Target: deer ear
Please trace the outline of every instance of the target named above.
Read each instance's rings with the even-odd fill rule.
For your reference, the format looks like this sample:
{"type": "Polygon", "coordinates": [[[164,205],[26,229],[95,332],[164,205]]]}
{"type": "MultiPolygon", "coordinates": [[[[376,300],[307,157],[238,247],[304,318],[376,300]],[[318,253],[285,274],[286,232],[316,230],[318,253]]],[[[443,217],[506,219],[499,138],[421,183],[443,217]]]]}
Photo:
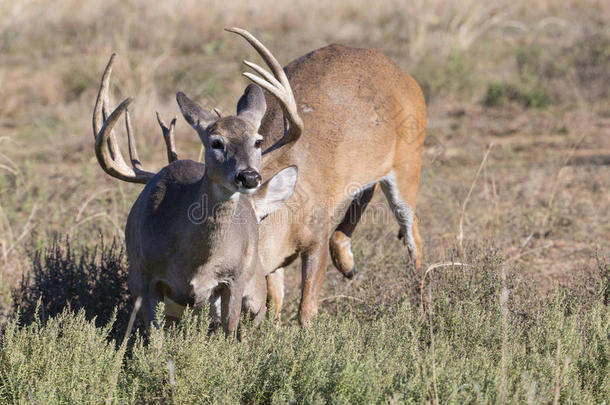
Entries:
{"type": "Polygon", "coordinates": [[[260,221],[268,215],[282,207],[293,194],[297,179],[297,166],[289,166],[279,172],[264,184],[254,193],[253,197],[256,214],[260,221]]]}
{"type": "Polygon", "coordinates": [[[187,122],[196,130],[201,133],[210,125],[215,122],[218,118],[216,115],[204,109],[200,105],[189,98],[183,92],[177,92],[176,99],[183,115],[187,122]]]}
{"type": "Polygon", "coordinates": [[[261,87],[255,84],[249,84],[246,88],[237,105],[237,116],[249,122],[258,129],[267,107],[264,95],[261,87]]]}

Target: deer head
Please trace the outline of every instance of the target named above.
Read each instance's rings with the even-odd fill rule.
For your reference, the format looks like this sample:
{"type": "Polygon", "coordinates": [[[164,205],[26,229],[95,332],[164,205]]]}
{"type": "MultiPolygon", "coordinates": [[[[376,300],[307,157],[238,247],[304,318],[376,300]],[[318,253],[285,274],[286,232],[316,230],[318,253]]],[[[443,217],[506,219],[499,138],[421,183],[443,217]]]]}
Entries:
{"type": "Polygon", "coordinates": [[[280,149],[284,150],[298,140],[303,128],[303,123],[298,113],[293,93],[285,73],[281,66],[265,46],[248,32],[238,28],[230,28],[226,30],[233,32],[245,38],[257,51],[270,68],[273,74],[250,61],[243,62],[261,76],[260,77],[247,72],[243,75],[255,82],[247,87],[237,104],[237,112],[235,116],[222,117],[205,109],[181,92],[177,92],[177,101],[185,119],[197,132],[205,148],[205,160],[208,167],[210,179],[218,185],[233,192],[251,193],[261,185],[260,173],[262,161],[261,150],[263,138],[258,131],[267,107],[261,87],[267,90],[277,98],[285,114],[286,123],[284,136],[262,154],[266,156],[266,163],[275,157],[273,152],[280,149]]]}
{"type": "Polygon", "coordinates": [[[259,126],[266,109],[266,104],[262,89],[258,85],[252,84],[247,87],[237,104],[237,112],[236,116],[221,117],[205,109],[181,92],[177,93],[177,101],[186,120],[197,132],[205,148],[205,161],[209,171],[208,176],[215,184],[233,192],[251,193],[259,187],[261,182],[260,170],[261,164],[261,146],[264,139],[258,133],[259,126]]]}

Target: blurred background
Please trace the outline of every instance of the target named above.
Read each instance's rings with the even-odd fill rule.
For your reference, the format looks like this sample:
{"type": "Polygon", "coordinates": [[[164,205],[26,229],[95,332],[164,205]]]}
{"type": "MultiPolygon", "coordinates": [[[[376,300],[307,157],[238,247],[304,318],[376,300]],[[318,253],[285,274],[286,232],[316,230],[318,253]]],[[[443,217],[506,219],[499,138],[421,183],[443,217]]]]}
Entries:
{"type": "MultiPolygon", "coordinates": [[[[268,1],[143,1],[20,0],[0,2],[0,312],[7,314],[24,275],[41,266],[41,254],[55,242],[59,259],[69,263],[74,252],[93,251],[104,240],[121,246],[126,215],[142,186],[116,181],[103,173],[94,157],[91,117],[101,73],[112,51],[118,54],[112,80],[113,104],[128,96],[135,97],[132,117],[144,167],[158,171],[166,163],[164,145],[154,114],[157,110],[166,121],[179,114],[174,96],[180,89],[206,107],[232,113],[245,84],[241,60],[257,58],[248,45],[222,28],[230,26],[244,27],[262,40],[282,64],[329,43],[375,48],[387,54],[422,85],[428,104],[428,125],[417,211],[426,255],[424,266],[449,260],[467,261],[486,249],[500,249],[517,273],[541,289],[590,277],[608,260],[610,233],[610,42],[610,3],[602,1],[545,0],[477,1],[440,0],[426,1],[268,1]]],[[[376,303],[403,293],[406,281],[404,249],[395,237],[396,223],[381,224],[365,218],[355,237],[354,252],[361,272],[348,283],[333,269],[329,269],[322,307],[327,309],[345,296],[376,303]]],[[[195,134],[179,116],[175,133],[180,158],[198,159],[201,147],[195,134]]],[[[288,270],[288,319],[294,318],[300,272],[288,270]]],[[[125,269],[122,255],[117,272],[125,269]]]]}

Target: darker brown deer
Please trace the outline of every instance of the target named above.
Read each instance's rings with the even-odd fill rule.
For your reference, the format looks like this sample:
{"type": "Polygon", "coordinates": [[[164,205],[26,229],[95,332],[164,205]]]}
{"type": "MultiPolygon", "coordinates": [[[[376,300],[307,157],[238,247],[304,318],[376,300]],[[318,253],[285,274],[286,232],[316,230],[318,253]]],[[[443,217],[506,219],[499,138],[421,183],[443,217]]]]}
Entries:
{"type": "MultiPolygon", "coordinates": [[[[268,74],[250,62],[244,62],[266,80],[246,72],[247,77],[264,88],[267,107],[259,131],[271,153],[263,155],[262,178],[267,178],[282,167],[297,165],[300,173],[295,195],[287,206],[273,213],[260,225],[259,244],[259,259],[266,272],[270,298],[274,301],[276,309],[281,307],[283,294],[283,267],[301,257],[301,299],[298,319],[305,325],[318,310],[318,299],[330,259],[329,246],[335,264],[346,277],[354,276],[355,268],[351,247],[351,235],[377,184],[381,186],[399,225],[399,238],[403,239],[410,257],[417,267],[421,266],[422,248],[415,213],[422,151],[425,137],[426,109],[424,97],[416,81],[385,55],[375,50],[353,48],[334,44],[311,52],[288,64],[283,70],[287,78],[286,82],[271,80],[268,74]],[[273,96],[279,87],[290,81],[301,122],[286,121],[286,105],[273,96]],[[300,134],[299,140],[279,149],[273,149],[291,131],[300,134]]],[[[269,65],[270,52],[246,30],[232,28],[228,30],[245,38],[269,65]]],[[[272,69],[277,76],[281,68],[275,65],[272,69]]]]}
{"type": "MultiPolygon", "coordinates": [[[[235,335],[243,306],[254,315],[257,323],[265,315],[267,291],[264,272],[258,257],[258,229],[260,221],[281,207],[294,191],[298,171],[293,164],[283,168],[261,186],[261,136],[257,132],[266,108],[266,102],[260,87],[254,84],[248,86],[237,104],[237,115],[221,117],[206,110],[180,92],[176,97],[183,115],[198,133],[205,148],[205,164],[188,160],[177,160],[173,137],[174,119],[168,128],[158,116],[166,144],[169,164],[157,173],[144,170],[138,156],[128,109],[132,99],[127,98],[109,115],[109,84],[114,58],[113,54],[104,72],[93,114],[93,129],[95,137],[95,151],[100,165],[106,173],[120,180],[146,184],[130,211],[125,230],[125,236],[129,266],[128,284],[133,297],[142,297],[141,316],[148,325],[153,320],[156,303],[165,300],[170,317],[179,316],[184,305],[198,307],[220,296],[222,326],[228,335],[235,335]],[[126,163],[117,144],[113,128],[123,113],[125,117],[131,166],[126,163]]],[[[276,88],[275,94],[292,121],[299,122],[291,89],[287,86],[276,88]]],[[[299,137],[293,127],[274,145],[275,151],[291,144],[299,137]]],[[[274,77],[265,72],[274,83],[287,82],[285,76],[274,77]]]]}

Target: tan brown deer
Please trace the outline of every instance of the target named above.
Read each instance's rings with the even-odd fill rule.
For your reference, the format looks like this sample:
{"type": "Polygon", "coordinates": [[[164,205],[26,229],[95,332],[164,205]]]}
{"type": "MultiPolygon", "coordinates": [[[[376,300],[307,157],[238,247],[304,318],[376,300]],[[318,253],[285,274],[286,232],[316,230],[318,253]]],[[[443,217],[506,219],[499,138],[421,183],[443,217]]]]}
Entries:
{"type": "MultiPolygon", "coordinates": [[[[180,308],[186,305],[197,307],[220,296],[223,328],[227,334],[235,335],[243,304],[260,321],[266,310],[266,281],[257,254],[259,220],[281,207],[293,193],[298,170],[292,165],[284,168],[261,186],[260,175],[262,137],[257,132],[266,107],[263,91],[255,84],[248,86],[237,104],[237,115],[222,118],[205,110],[182,94],[177,93],[177,100],[186,119],[197,131],[205,147],[205,165],[191,160],[177,160],[173,137],[174,119],[168,129],[157,114],[166,142],[169,164],[156,174],[143,169],[138,156],[127,107],[133,99],[127,98],[109,115],[109,84],[114,58],[113,54],[104,72],[93,115],[96,156],[100,165],[106,173],[121,180],[146,184],[130,212],[125,229],[125,237],[129,262],[129,288],[134,297],[142,297],[142,316],[148,325],[153,319],[157,301],[165,300],[173,311],[168,315],[179,315],[180,308]],[[118,147],[113,129],[123,112],[125,116],[131,166],[126,163],[118,147]]],[[[275,93],[288,113],[298,118],[291,89],[288,85],[276,89],[275,93]]],[[[299,137],[292,130],[279,140],[276,147],[280,147],[299,137]]],[[[287,82],[284,76],[273,79],[287,82]]]]}
{"type": "Polygon", "coordinates": [[[424,96],[416,81],[382,53],[374,50],[352,48],[335,44],[313,51],[281,68],[267,49],[247,31],[237,28],[228,29],[245,38],[261,56],[273,72],[273,76],[251,62],[243,62],[261,76],[243,74],[265,89],[267,108],[258,132],[264,137],[263,146],[269,148],[263,153],[262,176],[264,180],[284,166],[297,165],[300,173],[295,195],[285,207],[274,212],[260,226],[258,256],[266,274],[269,294],[277,309],[281,308],[283,293],[283,268],[300,256],[302,264],[301,300],[299,311],[299,321],[305,325],[317,311],[317,304],[329,259],[329,243],[335,265],[349,278],[355,272],[350,238],[364,208],[371,198],[376,184],[380,184],[399,224],[399,238],[403,238],[410,256],[417,267],[421,266],[422,250],[415,211],[421,158],[425,135],[426,111],[424,96]],[[277,93],[286,88],[293,88],[296,104],[278,97],[277,93]]]}

